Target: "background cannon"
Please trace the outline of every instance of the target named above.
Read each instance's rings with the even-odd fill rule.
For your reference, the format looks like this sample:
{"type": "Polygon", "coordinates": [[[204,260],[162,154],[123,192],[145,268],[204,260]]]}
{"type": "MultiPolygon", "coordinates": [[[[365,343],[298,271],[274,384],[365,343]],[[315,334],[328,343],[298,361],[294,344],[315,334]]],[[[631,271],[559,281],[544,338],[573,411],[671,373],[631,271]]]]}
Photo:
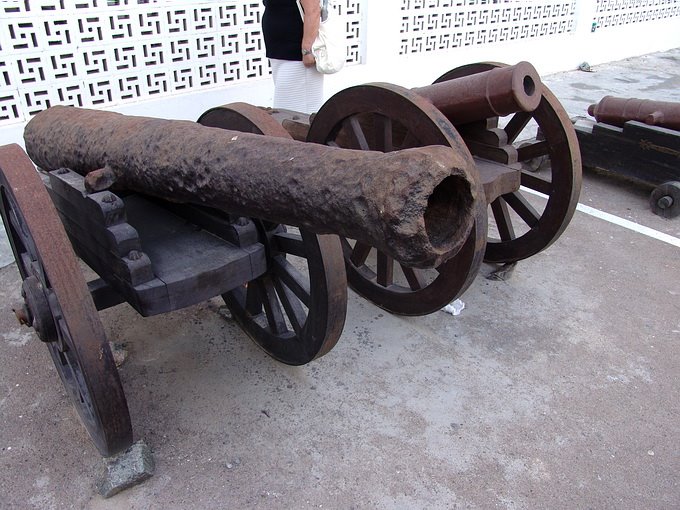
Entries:
{"type": "Polygon", "coordinates": [[[574,126],[580,143],[584,166],[620,175],[652,190],[648,201],[652,212],[667,219],[680,215],[680,103],[652,101],[632,98],[619,98],[606,96],[588,108],[588,113],[598,121],[578,117],[574,126]]]}
{"type": "MultiPolygon", "coordinates": [[[[387,152],[400,149],[435,144],[452,147],[459,154],[471,153],[486,199],[475,206],[475,224],[461,252],[433,270],[424,270],[396,262],[387,254],[369,244],[344,237],[342,241],[349,283],[355,291],[388,311],[408,315],[420,315],[438,310],[464,292],[476,275],[483,259],[493,263],[512,263],[534,255],[552,244],[566,228],[576,208],[581,184],[581,164],[578,144],[572,123],[554,95],[541,82],[533,67],[526,63],[510,66],[493,63],[478,63],[455,69],[443,75],[432,85],[411,90],[388,84],[369,84],[343,90],[328,100],[312,119],[296,112],[273,112],[273,116],[296,138],[327,145],[387,152]],[[535,193],[548,200],[543,204],[532,199],[535,193]],[[530,163],[543,161],[539,173],[530,163]]],[[[228,128],[238,123],[229,104],[206,111],[199,119],[203,124],[228,128]]]]}
{"type": "Polygon", "coordinates": [[[680,131],[680,103],[655,101],[633,98],[619,98],[611,96],[606,96],[597,103],[590,105],[588,109],[588,114],[594,117],[599,122],[621,127],[628,121],[635,121],[680,131]]]}

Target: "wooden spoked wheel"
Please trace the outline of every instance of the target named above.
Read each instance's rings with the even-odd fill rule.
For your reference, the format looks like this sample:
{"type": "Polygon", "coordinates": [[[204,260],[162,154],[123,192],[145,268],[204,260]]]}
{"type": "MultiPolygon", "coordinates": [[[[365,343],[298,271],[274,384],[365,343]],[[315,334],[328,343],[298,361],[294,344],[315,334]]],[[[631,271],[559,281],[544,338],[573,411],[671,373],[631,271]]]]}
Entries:
{"type": "MultiPolygon", "coordinates": [[[[281,362],[292,365],[302,365],[329,352],[337,342],[342,332],[346,315],[347,297],[346,280],[339,238],[335,235],[317,235],[304,230],[253,219],[257,226],[261,243],[265,244],[267,259],[267,272],[258,278],[224,294],[223,297],[234,318],[254,341],[267,353],[281,362]]],[[[209,126],[271,136],[290,138],[289,134],[268,114],[259,108],[243,103],[236,103],[211,109],[199,117],[199,122],[209,126]]]]}
{"type": "Polygon", "coordinates": [[[33,326],[40,339],[46,343],[59,375],[96,447],[102,455],[109,456],[125,449],[132,444],[132,432],[127,403],[104,331],[70,243],[42,181],[31,162],[19,146],[10,145],[0,148],[0,211],[23,283],[22,290],[25,306],[18,314],[24,321],[33,326]]]}
{"type": "MultiPolygon", "coordinates": [[[[327,101],[313,119],[307,141],[334,146],[362,150],[375,150],[384,152],[430,145],[442,145],[452,147],[474,168],[469,152],[450,122],[432,105],[407,89],[387,84],[369,84],[343,90],[327,101]]],[[[341,237],[349,285],[359,294],[387,311],[403,315],[424,315],[440,309],[464,292],[474,279],[482,261],[486,239],[487,224],[486,205],[482,187],[476,179],[475,221],[473,228],[464,246],[456,256],[435,269],[424,270],[401,265],[385,254],[366,244],[341,237]]]]}
{"type": "MultiPolygon", "coordinates": [[[[526,162],[541,157],[547,157],[550,163],[549,168],[538,173],[522,170],[521,184],[524,189],[500,196],[489,205],[498,232],[488,239],[484,258],[487,262],[502,263],[518,261],[536,254],[551,245],[562,233],[570,222],[578,203],[582,179],[581,159],[577,138],[571,121],[559,102],[544,84],[542,98],[537,109],[531,113],[521,112],[511,116],[503,128],[507,135],[508,143],[517,145],[519,162],[526,162]],[[518,138],[523,131],[533,128],[535,136],[537,127],[542,134],[541,138],[525,144],[519,144],[518,138]],[[542,210],[533,207],[527,198],[532,190],[548,197],[542,210]]],[[[456,68],[437,79],[437,83],[490,70],[505,65],[497,63],[477,63],[456,68]]]]}

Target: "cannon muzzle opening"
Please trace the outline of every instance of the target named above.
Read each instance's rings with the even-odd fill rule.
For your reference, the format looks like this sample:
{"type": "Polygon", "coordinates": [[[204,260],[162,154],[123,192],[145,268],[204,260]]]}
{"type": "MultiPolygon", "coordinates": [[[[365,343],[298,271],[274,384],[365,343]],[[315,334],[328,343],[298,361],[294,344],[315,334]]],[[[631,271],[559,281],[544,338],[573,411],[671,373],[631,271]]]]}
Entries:
{"type": "Polygon", "coordinates": [[[428,199],[424,216],[425,228],[431,244],[437,248],[445,248],[451,241],[453,233],[466,228],[465,219],[469,217],[472,206],[472,198],[469,181],[460,176],[449,176],[436,186],[428,199]]]}
{"type": "Polygon", "coordinates": [[[533,97],[536,91],[536,83],[532,76],[527,75],[523,77],[523,88],[524,92],[527,96],[531,96],[533,97]]]}
{"type": "Polygon", "coordinates": [[[543,85],[536,69],[527,62],[520,62],[513,66],[495,68],[482,72],[435,83],[412,90],[428,100],[438,109],[455,125],[459,125],[482,120],[492,116],[502,116],[521,111],[532,112],[538,107],[542,97],[543,85]]]}

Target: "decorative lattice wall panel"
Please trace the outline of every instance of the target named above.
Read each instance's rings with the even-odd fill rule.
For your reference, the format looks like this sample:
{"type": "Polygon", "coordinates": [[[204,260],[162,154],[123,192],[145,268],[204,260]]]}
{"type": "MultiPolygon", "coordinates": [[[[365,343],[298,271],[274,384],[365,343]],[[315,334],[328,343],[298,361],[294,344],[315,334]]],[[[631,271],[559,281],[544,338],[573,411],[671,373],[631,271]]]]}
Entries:
{"type": "MultiPolygon", "coordinates": [[[[261,31],[262,0],[0,0],[0,125],[26,120],[32,115],[53,104],[68,104],[87,107],[112,105],[198,90],[267,77],[270,73],[261,31]]],[[[349,38],[348,63],[360,62],[361,17],[359,0],[338,0],[338,5],[346,22],[349,38]]]]}
{"type": "Polygon", "coordinates": [[[594,28],[606,28],[664,19],[671,18],[676,18],[672,21],[678,25],[680,31],[680,0],[597,0],[597,9],[596,16],[594,20],[594,28]]]}
{"type": "Polygon", "coordinates": [[[575,27],[575,15],[576,1],[546,1],[506,0],[502,2],[498,0],[401,0],[402,17],[400,54],[406,54],[447,50],[459,47],[498,43],[511,40],[540,38],[541,37],[572,32],[575,27]]]}

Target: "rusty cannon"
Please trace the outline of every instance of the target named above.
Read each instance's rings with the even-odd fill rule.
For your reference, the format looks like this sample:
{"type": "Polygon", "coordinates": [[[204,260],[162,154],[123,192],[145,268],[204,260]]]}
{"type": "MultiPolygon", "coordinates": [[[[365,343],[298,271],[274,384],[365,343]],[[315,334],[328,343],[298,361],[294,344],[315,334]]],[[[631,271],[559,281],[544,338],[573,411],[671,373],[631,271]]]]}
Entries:
{"type": "Polygon", "coordinates": [[[418,148],[386,154],[328,147],[295,141],[268,113],[260,124],[267,137],[205,126],[192,122],[155,119],[55,106],[35,116],[24,130],[28,155],[17,145],[0,146],[0,210],[21,277],[23,303],[15,309],[19,321],[32,327],[49,350],[59,374],[96,447],[105,457],[125,449],[133,439],[127,401],[97,312],[127,301],[142,316],[157,315],[220,296],[244,331],[268,354],[286,364],[301,365],[329,352],[341,335],[346,315],[347,283],[338,233],[375,246],[407,265],[436,267],[461,250],[472,228],[479,184],[470,158],[447,147],[418,148]],[[98,275],[86,283],[77,257],[98,275]]]}
{"type": "MultiPolygon", "coordinates": [[[[483,260],[495,264],[511,265],[538,253],[552,244],[566,228],[576,208],[581,185],[581,163],[578,142],[571,121],[557,99],[541,81],[537,72],[529,63],[521,62],[513,66],[495,63],[475,63],[451,70],[427,86],[409,89],[390,84],[376,83],[352,87],[335,94],[311,117],[297,112],[269,110],[270,115],[296,139],[326,145],[369,151],[392,152],[407,148],[441,145],[453,148],[456,154],[465,155],[475,167],[484,198],[474,204],[475,221],[462,249],[453,257],[429,271],[395,260],[379,246],[348,236],[341,237],[349,285],[358,293],[384,309],[397,314],[420,315],[438,310],[462,294],[476,277],[483,260]]],[[[268,124],[261,111],[240,103],[212,108],[200,116],[199,122],[206,125],[255,133],[265,132],[261,127],[268,124]]]]}
{"type": "Polygon", "coordinates": [[[677,217],[680,213],[680,103],[655,101],[633,98],[619,98],[605,95],[598,103],[590,105],[588,112],[596,122],[586,118],[577,118],[575,127],[581,148],[584,166],[624,177],[651,191],[649,199],[650,208],[654,214],[667,218],[677,217]]]}
{"type": "Polygon", "coordinates": [[[46,171],[68,168],[83,175],[102,169],[91,181],[103,173],[105,182],[167,200],[213,207],[235,213],[303,227],[319,234],[337,233],[376,243],[400,261],[423,267],[437,265],[460,248],[472,224],[472,204],[475,199],[471,164],[458,154],[439,147],[388,154],[341,151],[317,145],[305,145],[275,137],[263,144],[260,138],[249,134],[210,129],[192,122],[126,116],[116,113],[57,106],[40,113],[30,121],[25,130],[26,150],[35,164],[46,171]],[[385,171],[397,167],[397,172],[385,171]]]}
{"type": "Polygon", "coordinates": [[[577,141],[569,118],[530,65],[480,63],[453,69],[428,86],[410,90],[382,83],[352,87],[333,96],[311,119],[294,112],[272,112],[239,102],[210,109],[196,123],[134,117],[58,106],[37,115],[25,128],[27,155],[17,146],[0,147],[0,209],[23,282],[19,320],[33,327],[52,355],[56,368],[97,448],[105,456],[124,449],[133,439],[127,403],[97,311],[126,302],[144,317],[171,311],[220,295],[236,321],[265,352],[285,364],[304,364],[331,351],[344,327],[348,283],[360,294],[394,314],[419,315],[438,310],[463,292],[473,281],[483,261],[511,265],[543,250],[559,237],[575,210],[581,178],[577,141]],[[98,277],[86,283],[76,257],[92,268],[98,277]],[[523,133],[533,130],[536,136],[525,140],[523,133]]]}

